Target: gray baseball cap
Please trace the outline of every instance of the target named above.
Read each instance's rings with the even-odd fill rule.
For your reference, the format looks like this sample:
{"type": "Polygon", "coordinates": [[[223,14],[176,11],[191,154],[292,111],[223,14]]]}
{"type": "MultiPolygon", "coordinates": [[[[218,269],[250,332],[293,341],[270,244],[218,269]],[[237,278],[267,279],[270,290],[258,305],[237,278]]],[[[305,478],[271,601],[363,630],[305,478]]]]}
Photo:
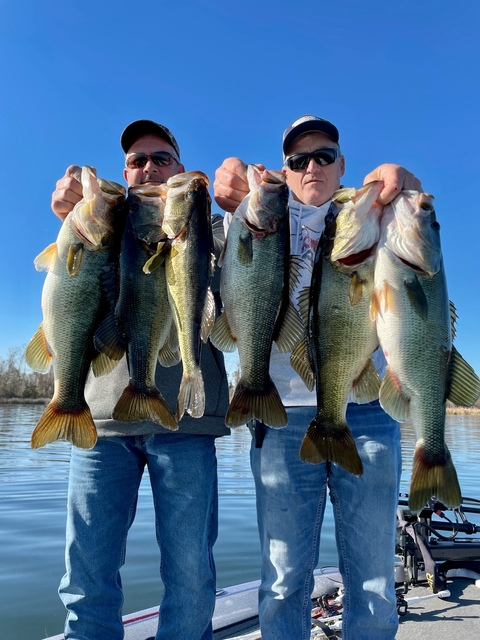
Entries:
{"type": "Polygon", "coordinates": [[[282,145],[284,160],[289,148],[296,138],[303,134],[311,132],[319,132],[324,134],[331,138],[337,145],[339,141],[339,133],[337,128],[332,123],[327,120],[314,115],[304,115],[297,119],[284,131],[283,138],[283,147],[282,145]]]}

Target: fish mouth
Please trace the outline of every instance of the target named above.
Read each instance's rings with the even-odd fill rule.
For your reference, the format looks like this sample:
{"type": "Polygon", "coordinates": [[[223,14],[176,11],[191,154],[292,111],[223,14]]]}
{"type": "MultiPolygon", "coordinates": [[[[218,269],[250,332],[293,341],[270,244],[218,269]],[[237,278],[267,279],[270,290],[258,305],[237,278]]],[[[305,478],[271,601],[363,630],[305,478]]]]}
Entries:
{"type": "Polygon", "coordinates": [[[354,254],[338,259],[339,263],[345,266],[351,267],[352,266],[356,266],[364,262],[373,255],[376,249],[376,245],[371,247],[354,254]]]}

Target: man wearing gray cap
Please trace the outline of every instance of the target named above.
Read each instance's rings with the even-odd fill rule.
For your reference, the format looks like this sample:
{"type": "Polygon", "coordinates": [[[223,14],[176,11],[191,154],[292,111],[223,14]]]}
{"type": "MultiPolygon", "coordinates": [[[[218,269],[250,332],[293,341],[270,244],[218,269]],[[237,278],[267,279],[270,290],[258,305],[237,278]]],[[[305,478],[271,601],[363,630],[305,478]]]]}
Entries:
{"type": "MultiPolygon", "coordinates": [[[[316,393],[308,391],[298,375],[290,367],[289,354],[281,353],[273,346],[270,373],[286,408],[289,424],[283,429],[271,429],[257,422],[253,431],[251,463],[256,486],[257,513],[262,553],[262,577],[259,593],[259,613],[263,640],[306,640],[310,638],[311,622],[311,594],[314,586],[313,571],[319,560],[320,537],[328,488],[333,506],[339,565],[344,584],[342,640],[394,640],[398,624],[394,574],[396,514],[401,467],[400,428],[379,406],[378,401],[364,405],[349,403],[347,417],[363,466],[363,473],[359,478],[333,463],[307,464],[300,459],[299,451],[308,426],[316,414],[316,393]]],[[[316,248],[331,204],[331,198],[345,172],[345,159],[341,153],[338,130],[331,122],[313,115],[305,115],[294,121],[285,131],[283,137],[284,172],[290,191],[291,253],[301,260],[300,281],[291,295],[292,302],[298,308],[297,292],[310,284],[316,248]]],[[[245,164],[237,158],[227,158],[217,171],[214,186],[216,203],[228,212],[234,211],[249,190],[245,164]]],[[[380,180],[385,184],[379,198],[386,205],[404,188],[421,190],[420,182],[409,172],[396,165],[382,165],[365,178],[365,182],[380,180]]],[[[375,364],[381,370],[384,365],[382,352],[376,351],[375,364]]],[[[227,212],[225,218],[226,230],[233,215],[227,212]]]]}
{"type": "MultiPolygon", "coordinates": [[[[159,625],[155,640],[212,640],[212,618],[215,602],[215,568],[212,551],[217,535],[217,486],[215,438],[230,433],[223,422],[228,404],[228,389],[223,357],[209,342],[202,347],[201,366],[205,383],[206,406],[204,416],[197,420],[186,414],[179,423],[178,431],[173,432],[152,421],[122,422],[111,418],[112,410],[130,378],[125,357],[111,373],[99,378],[89,377],[86,388],[86,400],[91,409],[98,432],[98,443],[90,450],[72,447],[69,480],[66,543],[66,571],[58,592],[68,612],[65,629],[65,640],[121,640],[124,636],[121,614],[123,602],[120,569],[124,563],[128,531],[134,520],[139,488],[145,466],[148,470],[155,510],[155,528],[161,555],[160,572],[164,587],[164,595],[160,606],[159,625]]],[[[178,143],[168,128],[150,120],[139,120],[127,125],[121,136],[121,145],[125,154],[124,177],[128,185],[165,183],[170,177],[184,171],[178,143]]],[[[82,185],[71,175],[73,167],[69,167],[64,177],[58,181],[52,199],[52,210],[63,220],[82,197],[82,185]]],[[[157,365],[156,383],[171,408],[175,408],[182,372],[182,363],[167,369],[157,365]]],[[[212,216],[216,247],[223,245],[223,216],[212,216]]],[[[218,273],[211,284],[219,310],[218,273]]]]}

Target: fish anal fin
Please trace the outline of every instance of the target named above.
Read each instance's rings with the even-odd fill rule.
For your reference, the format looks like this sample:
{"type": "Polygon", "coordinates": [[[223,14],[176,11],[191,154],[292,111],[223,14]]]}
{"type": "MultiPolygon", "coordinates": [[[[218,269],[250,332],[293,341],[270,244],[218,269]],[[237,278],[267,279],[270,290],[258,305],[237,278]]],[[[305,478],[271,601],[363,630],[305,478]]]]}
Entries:
{"type": "Polygon", "coordinates": [[[410,400],[403,392],[399,381],[396,375],[387,367],[386,373],[381,383],[379,395],[380,404],[385,411],[395,420],[399,422],[406,422],[410,420],[410,400]]]}
{"type": "Polygon", "coordinates": [[[353,402],[361,404],[368,403],[378,399],[381,382],[379,375],[376,369],[372,358],[369,358],[361,374],[354,380],[351,391],[353,402]]]}
{"type": "Polygon", "coordinates": [[[116,367],[119,361],[111,359],[103,353],[98,353],[93,359],[91,364],[93,375],[96,377],[100,377],[109,373],[116,367]]]}
{"type": "Polygon", "coordinates": [[[207,290],[204,309],[202,317],[201,330],[200,334],[203,342],[207,341],[208,337],[212,331],[215,321],[215,303],[213,294],[209,286],[207,290]]]}
{"type": "Polygon", "coordinates": [[[290,302],[287,307],[283,320],[279,328],[278,334],[275,338],[275,340],[277,347],[280,352],[291,352],[299,341],[304,337],[305,331],[305,327],[299,314],[290,302]]]}
{"type": "Polygon", "coordinates": [[[313,391],[315,387],[315,376],[308,354],[308,350],[306,338],[304,337],[295,347],[292,352],[290,358],[290,364],[294,370],[300,377],[309,391],[313,391]]]}
{"type": "Polygon", "coordinates": [[[236,341],[231,331],[227,316],[225,312],[221,312],[223,313],[218,317],[210,334],[210,339],[213,345],[222,352],[234,352],[237,346],[236,341]]]}

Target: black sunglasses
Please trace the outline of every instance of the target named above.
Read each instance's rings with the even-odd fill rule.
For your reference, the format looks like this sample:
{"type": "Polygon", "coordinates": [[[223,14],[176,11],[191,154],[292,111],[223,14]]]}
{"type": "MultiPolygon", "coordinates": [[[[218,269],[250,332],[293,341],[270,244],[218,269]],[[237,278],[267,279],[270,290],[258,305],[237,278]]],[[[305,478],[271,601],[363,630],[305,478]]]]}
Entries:
{"type": "Polygon", "coordinates": [[[149,159],[157,166],[167,166],[171,164],[174,159],[179,164],[179,160],[171,153],[163,151],[158,151],[151,154],[139,153],[134,153],[127,155],[125,162],[126,167],[130,169],[136,169],[145,167],[149,159]]]}
{"type": "Polygon", "coordinates": [[[285,165],[293,171],[300,171],[306,169],[311,159],[313,158],[316,164],[320,166],[324,166],[332,164],[340,157],[339,151],[335,148],[322,148],[312,152],[295,154],[285,159],[285,165]]]}

